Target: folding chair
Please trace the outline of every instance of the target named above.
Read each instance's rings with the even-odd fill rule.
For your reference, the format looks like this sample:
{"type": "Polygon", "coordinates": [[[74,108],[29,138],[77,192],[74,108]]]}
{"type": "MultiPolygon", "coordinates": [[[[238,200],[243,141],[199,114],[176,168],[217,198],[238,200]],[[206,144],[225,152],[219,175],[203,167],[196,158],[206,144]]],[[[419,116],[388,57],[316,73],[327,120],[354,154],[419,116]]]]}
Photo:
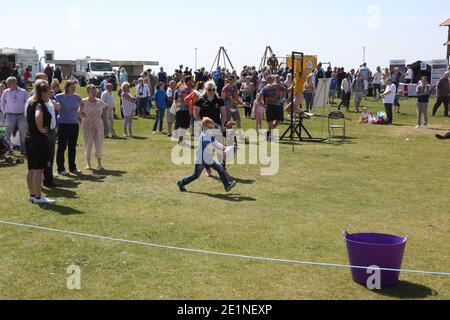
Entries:
{"type": "Polygon", "coordinates": [[[345,141],[346,135],[346,123],[345,116],[342,112],[338,111],[334,111],[329,114],[328,119],[329,141],[330,143],[332,139],[341,139],[342,142],[345,141]],[[338,135],[334,132],[341,130],[342,130],[342,135],[338,135]]]}

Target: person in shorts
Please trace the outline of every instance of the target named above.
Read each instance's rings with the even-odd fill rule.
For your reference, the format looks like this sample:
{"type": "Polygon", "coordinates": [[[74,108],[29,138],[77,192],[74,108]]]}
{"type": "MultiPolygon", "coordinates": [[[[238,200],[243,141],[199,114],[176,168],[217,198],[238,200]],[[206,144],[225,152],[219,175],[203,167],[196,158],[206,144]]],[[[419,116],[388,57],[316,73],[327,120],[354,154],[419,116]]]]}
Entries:
{"type": "Polygon", "coordinates": [[[176,100],[179,107],[176,114],[176,130],[178,130],[179,144],[183,146],[187,146],[184,140],[185,133],[190,128],[191,124],[191,120],[190,109],[184,100],[193,90],[194,84],[192,76],[186,76],[184,81],[184,85],[176,92],[175,100],[176,100]]]}
{"type": "Polygon", "coordinates": [[[235,121],[238,130],[242,129],[241,128],[241,118],[240,113],[238,108],[238,104],[244,104],[239,96],[239,91],[235,84],[235,79],[232,75],[227,79],[227,83],[222,91],[222,99],[224,100],[227,111],[227,121],[235,121]]]}
{"type": "Polygon", "coordinates": [[[276,82],[276,77],[271,75],[268,79],[268,84],[262,89],[261,94],[263,98],[264,104],[266,108],[266,117],[268,122],[269,130],[267,138],[270,142],[271,138],[272,132],[279,124],[279,123],[284,121],[284,110],[282,102],[283,96],[288,91],[292,90],[292,86],[289,88],[276,82]]]}
{"type": "Polygon", "coordinates": [[[42,195],[42,187],[44,171],[50,161],[51,143],[48,135],[51,125],[52,115],[46,106],[50,100],[51,92],[50,87],[47,82],[43,81],[35,85],[35,93],[32,101],[27,110],[26,118],[28,130],[25,142],[27,149],[28,172],[27,177],[27,183],[29,190],[29,201],[35,204],[44,205],[53,204],[55,201],[49,199],[42,195]]]}

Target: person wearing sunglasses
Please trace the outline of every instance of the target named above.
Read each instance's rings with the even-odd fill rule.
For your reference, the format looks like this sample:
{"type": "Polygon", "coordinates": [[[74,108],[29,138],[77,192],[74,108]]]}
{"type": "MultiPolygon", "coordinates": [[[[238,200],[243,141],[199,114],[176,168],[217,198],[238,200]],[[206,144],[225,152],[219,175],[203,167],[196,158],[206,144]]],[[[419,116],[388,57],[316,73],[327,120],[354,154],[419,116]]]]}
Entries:
{"type": "MultiPolygon", "coordinates": [[[[214,123],[214,128],[219,132],[225,133],[226,124],[227,120],[227,109],[224,100],[218,96],[217,91],[216,85],[214,81],[208,81],[205,85],[205,94],[200,97],[196,104],[195,111],[195,120],[199,122],[206,118],[212,119],[214,123]]],[[[206,175],[210,178],[212,175],[210,166],[206,166],[206,175]]],[[[230,176],[226,168],[225,161],[222,162],[226,176],[230,176]]],[[[223,137],[216,137],[218,139],[223,140],[223,137]]]]}

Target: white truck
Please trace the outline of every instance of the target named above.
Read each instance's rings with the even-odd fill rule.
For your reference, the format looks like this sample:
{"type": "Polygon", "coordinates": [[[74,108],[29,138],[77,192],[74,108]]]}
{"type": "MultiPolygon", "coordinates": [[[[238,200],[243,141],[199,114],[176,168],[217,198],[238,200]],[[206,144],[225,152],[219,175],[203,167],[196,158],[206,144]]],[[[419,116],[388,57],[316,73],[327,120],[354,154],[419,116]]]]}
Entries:
{"type": "Polygon", "coordinates": [[[117,88],[117,82],[118,84],[116,73],[114,72],[112,62],[109,60],[95,59],[88,58],[84,59],[80,59],[76,60],[76,68],[75,73],[82,88],[88,84],[93,84],[97,86],[104,80],[107,79],[113,84],[115,91],[117,88]]]}
{"type": "Polygon", "coordinates": [[[29,69],[31,73],[31,77],[28,81],[34,81],[35,74],[39,71],[39,56],[36,49],[20,49],[8,48],[0,49],[0,68],[8,67],[12,69],[17,65],[19,66],[19,71],[22,75],[26,68],[30,68],[29,69]]]}

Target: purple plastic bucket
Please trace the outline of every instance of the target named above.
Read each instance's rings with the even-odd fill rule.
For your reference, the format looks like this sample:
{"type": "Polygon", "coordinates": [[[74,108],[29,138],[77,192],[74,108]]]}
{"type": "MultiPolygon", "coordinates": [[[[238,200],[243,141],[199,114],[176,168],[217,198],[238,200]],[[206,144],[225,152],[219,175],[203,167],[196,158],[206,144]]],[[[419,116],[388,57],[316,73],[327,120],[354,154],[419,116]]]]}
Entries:
{"type": "MultiPolygon", "coordinates": [[[[385,234],[369,233],[351,234],[344,232],[350,264],[352,266],[365,267],[376,266],[381,268],[401,270],[405,250],[408,237],[401,237],[385,234]]],[[[381,286],[393,286],[399,283],[400,272],[392,271],[381,271],[381,286]]],[[[352,268],[352,276],[354,281],[360,284],[367,285],[367,279],[373,275],[366,269],[352,268]]]]}

